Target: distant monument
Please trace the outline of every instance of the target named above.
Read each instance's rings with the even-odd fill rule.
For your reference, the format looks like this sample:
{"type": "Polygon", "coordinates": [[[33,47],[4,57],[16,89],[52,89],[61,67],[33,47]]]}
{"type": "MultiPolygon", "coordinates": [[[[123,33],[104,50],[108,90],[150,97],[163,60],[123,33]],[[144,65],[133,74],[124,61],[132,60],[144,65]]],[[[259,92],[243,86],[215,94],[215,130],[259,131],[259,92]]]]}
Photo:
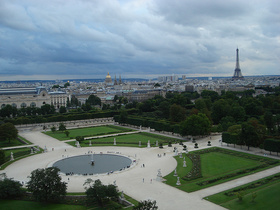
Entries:
{"type": "Polygon", "coordinates": [[[112,83],[112,79],[110,75],[109,76],[109,71],[105,79],[105,83],[112,83]]]}
{"type": "Polygon", "coordinates": [[[244,79],[244,77],[242,75],[239,62],[239,50],[237,47],[236,52],[236,65],[233,77],[232,78],[233,80],[237,80],[244,79]]]}

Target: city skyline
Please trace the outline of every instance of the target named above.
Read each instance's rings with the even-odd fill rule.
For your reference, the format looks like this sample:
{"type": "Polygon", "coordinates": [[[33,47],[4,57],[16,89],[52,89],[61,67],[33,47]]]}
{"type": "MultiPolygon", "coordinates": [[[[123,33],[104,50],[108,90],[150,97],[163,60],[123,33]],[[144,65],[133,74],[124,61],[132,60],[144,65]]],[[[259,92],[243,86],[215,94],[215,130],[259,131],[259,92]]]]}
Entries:
{"type": "Polygon", "coordinates": [[[93,1],[73,0],[67,1],[55,0],[51,1],[31,0],[0,1],[0,81],[7,80],[31,80],[42,79],[47,80],[64,79],[105,78],[108,71],[111,75],[120,74],[124,78],[156,78],[162,75],[185,75],[189,77],[230,77],[234,74],[235,60],[235,51],[238,45],[240,62],[243,76],[268,75],[279,75],[280,33],[280,20],[279,16],[280,4],[277,0],[251,0],[244,2],[240,0],[233,1],[211,0],[198,1],[184,0],[171,1],[167,0],[139,0],[131,1],[123,0],[93,1]]]}

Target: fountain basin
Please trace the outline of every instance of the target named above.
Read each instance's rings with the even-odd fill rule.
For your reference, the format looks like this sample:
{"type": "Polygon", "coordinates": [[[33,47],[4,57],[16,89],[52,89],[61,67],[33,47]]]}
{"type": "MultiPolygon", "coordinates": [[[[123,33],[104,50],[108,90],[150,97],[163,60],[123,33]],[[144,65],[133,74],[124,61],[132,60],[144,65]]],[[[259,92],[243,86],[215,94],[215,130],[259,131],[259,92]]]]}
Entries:
{"type": "Polygon", "coordinates": [[[66,174],[66,175],[70,174],[89,175],[97,174],[110,173],[117,171],[121,171],[130,167],[132,163],[132,161],[130,158],[119,155],[109,154],[90,154],[86,155],[83,155],[70,157],[57,161],[51,166],[59,168],[61,172],[66,174]],[[92,164],[92,159],[94,162],[94,164],[92,164]]]}

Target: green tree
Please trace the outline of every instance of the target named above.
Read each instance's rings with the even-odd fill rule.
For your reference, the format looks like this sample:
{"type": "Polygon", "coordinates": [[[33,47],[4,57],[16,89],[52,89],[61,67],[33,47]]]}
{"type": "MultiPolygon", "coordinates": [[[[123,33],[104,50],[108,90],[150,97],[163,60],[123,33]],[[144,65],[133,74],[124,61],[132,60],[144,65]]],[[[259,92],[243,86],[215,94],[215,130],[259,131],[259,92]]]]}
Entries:
{"type": "Polygon", "coordinates": [[[41,107],[41,113],[44,115],[50,114],[54,114],[55,112],[55,107],[53,105],[45,104],[42,106],[41,107]]]}
{"type": "Polygon", "coordinates": [[[101,99],[98,97],[94,95],[90,95],[88,99],[87,98],[86,103],[90,103],[88,104],[95,106],[93,105],[97,105],[101,106],[101,99]]]}
{"type": "Polygon", "coordinates": [[[218,124],[222,118],[230,115],[231,111],[231,107],[226,100],[222,99],[219,100],[214,102],[212,108],[212,119],[215,124],[218,124]]]}
{"type": "Polygon", "coordinates": [[[65,131],[66,129],[66,127],[64,123],[60,123],[59,126],[59,131],[65,131]]]}
{"type": "Polygon", "coordinates": [[[67,110],[65,106],[60,106],[59,110],[59,114],[60,112],[62,114],[67,112],[67,110]]]}
{"type": "Polygon", "coordinates": [[[258,138],[259,138],[255,129],[250,123],[246,122],[244,123],[242,123],[242,128],[240,136],[241,141],[243,141],[248,148],[248,151],[251,146],[256,146],[257,144],[258,138]]]}
{"type": "Polygon", "coordinates": [[[241,125],[233,125],[229,127],[227,131],[228,132],[232,134],[238,134],[239,135],[240,134],[242,129],[241,125]]]}
{"type": "Polygon", "coordinates": [[[170,103],[167,101],[164,101],[160,102],[160,103],[158,107],[158,110],[161,111],[162,115],[160,115],[166,119],[168,119],[170,115],[169,113],[170,111],[170,103]]]}
{"type": "Polygon", "coordinates": [[[200,113],[197,115],[192,115],[186,119],[186,120],[181,123],[181,135],[183,136],[190,135],[195,136],[202,135],[208,135],[211,129],[211,123],[210,121],[205,114],[200,113]]]}
{"type": "Polygon", "coordinates": [[[140,201],[137,206],[133,207],[133,210],[153,210],[158,209],[158,206],[156,206],[156,201],[154,200],[155,201],[147,200],[143,200],[145,201],[140,201]]]}
{"type": "Polygon", "coordinates": [[[8,140],[9,142],[9,144],[12,139],[16,139],[18,134],[18,131],[15,126],[11,123],[5,123],[1,125],[0,126],[0,140],[4,140],[4,141],[8,140]]]}
{"type": "Polygon", "coordinates": [[[120,117],[119,122],[122,123],[126,123],[126,122],[128,115],[127,111],[123,110],[120,112],[120,117]]]}
{"type": "Polygon", "coordinates": [[[98,179],[94,181],[91,179],[87,179],[84,185],[86,185],[86,194],[89,204],[96,203],[96,201],[99,205],[103,206],[111,200],[117,201],[118,199],[119,193],[116,186],[114,185],[103,185],[101,181],[98,179]]]}
{"type": "Polygon", "coordinates": [[[267,126],[269,133],[273,133],[274,128],[275,124],[275,120],[272,113],[270,111],[266,111],[264,114],[264,121],[266,126],[267,126]]]}
{"type": "Polygon", "coordinates": [[[0,116],[3,117],[8,117],[15,116],[16,111],[17,112],[15,107],[10,106],[12,105],[7,104],[7,105],[3,107],[0,111],[0,116]]]}
{"type": "Polygon", "coordinates": [[[64,84],[64,88],[68,88],[66,87],[70,86],[70,84],[71,83],[67,82],[64,84]]]}
{"type": "Polygon", "coordinates": [[[64,131],[64,132],[67,137],[69,137],[70,132],[67,130],[64,131]]]}
{"type": "Polygon", "coordinates": [[[91,103],[86,102],[88,103],[83,104],[81,108],[82,108],[83,111],[90,111],[92,108],[90,104],[91,103]]]}
{"type": "Polygon", "coordinates": [[[84,137],[82,136],[76,136],[76,142],[77,140],[80,144],[84,139],[84,137]]]}
{"type": "Polygon", "coordinates": [[[21,186],[20,182],[12,180],[13,179],[4,178],[4,180],[0,180],[0,199],[14,199],[20,197],[24,194],[24,190],[21,188],[22,184],[21,186]]]}
{"type": "Polygon", "coordinates": [[[0,150],[0,164],[1,166],[4,162],[5,164],[5,154],[3,150],[1,148],[0,150]]]}
{"type": "Polygon", "coordinates": [[[216,101],[220,98],[219,94],[215,91],[207,90],[203,90],[201,94],[201,97],[204,98],[210,98],[212,102],[216,101]]]}
{"type": "Polygon", "coordinates": [[[64,198],[65,194],[66,196],[66,191],[67,187],[66,182],[62,182],[60,177],[59,174],[59,169],[55,167],[49,167],[51,168],[41,169],[37,169],[31,172],[30,180],[27,184],[28,189],[32,194],[35,199],[41,202],[50,202],[59,201],[64,198]]]}
{"type": "Polygon", "coordinates": [[[56,127],[54,126],[53,127],[52,125],[51,130],[53,133],[56,131],[56,127]]]}
{"type": "Polygon", "coordinates": [[[186,119],[186,109],[179,105],[175,104],[174,104],[170,106],[170,112],[169,110],[170,116],[170,120],[173,122],[180,122],[186,119]]]}

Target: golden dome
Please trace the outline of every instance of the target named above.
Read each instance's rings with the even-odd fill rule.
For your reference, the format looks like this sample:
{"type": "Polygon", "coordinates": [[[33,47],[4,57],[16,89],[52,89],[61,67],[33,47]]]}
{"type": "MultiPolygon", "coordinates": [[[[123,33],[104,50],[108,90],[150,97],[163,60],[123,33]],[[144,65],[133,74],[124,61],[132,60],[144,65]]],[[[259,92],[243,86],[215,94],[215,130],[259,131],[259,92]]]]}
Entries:
{"type": "Polygon", "coordinates": [[[106,77],[107,78],[111,78],[110,74],[109,76],[109,71],[106,77]]]}
{"type": "Polygon", "coordinates": [[[112,80],[110,74],[109,76],[109,71],[105,79],[105,83],[112,83],[112,80]]]}

